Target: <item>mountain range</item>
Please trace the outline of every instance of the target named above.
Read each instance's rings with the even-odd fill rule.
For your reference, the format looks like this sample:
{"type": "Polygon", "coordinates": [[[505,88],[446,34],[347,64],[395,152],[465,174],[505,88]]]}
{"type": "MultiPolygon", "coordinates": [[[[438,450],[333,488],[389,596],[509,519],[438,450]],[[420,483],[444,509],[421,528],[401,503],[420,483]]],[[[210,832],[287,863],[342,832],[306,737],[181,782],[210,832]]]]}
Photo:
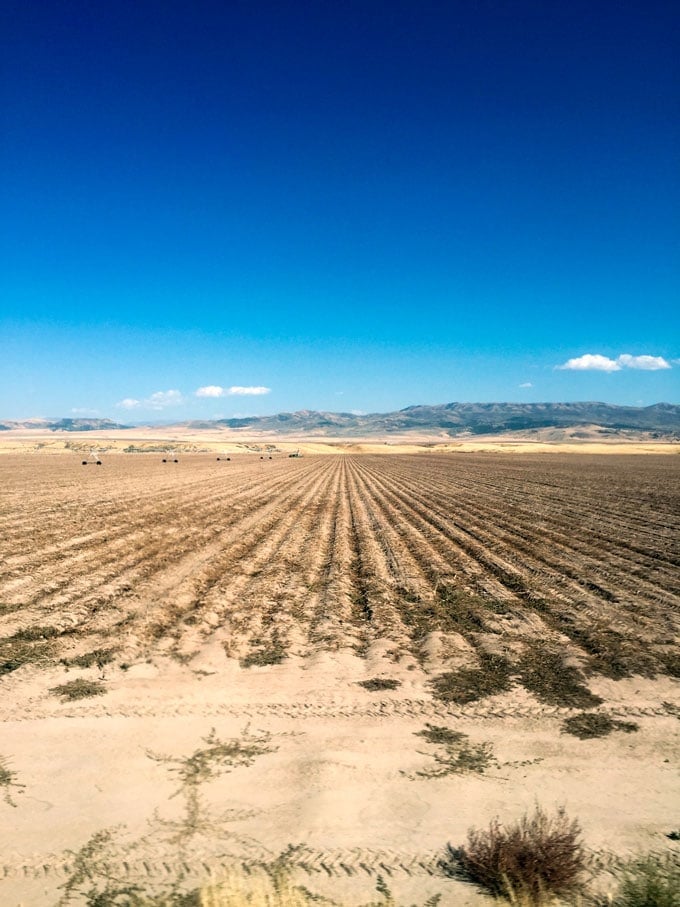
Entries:
{"type": "MultiPolygon", "coordinates": [[[[439,405],[413,405],[395,412],[365,414],[324,412],[304,410],[267,416],[174,422],[169,421],[163,426],[195,430],[220,429],[286,434],[343,437],[360,437],[410,433],[456,436],[462,434],[478,435],[533,431],[541,429],[572,429],[596,427],[616,431],[652,432],[662,435],[680,436],[680,405],[660,403],[645,407],[620,406],[598,402],[554,403],[453,403],[439,405]]],[[[59,419],[33,419],[21,421],[0,421],[0,430],[23,429],[78,432],[89,431],[106,431],[131,427],[106,419],[63,418],[59,419]]]]}

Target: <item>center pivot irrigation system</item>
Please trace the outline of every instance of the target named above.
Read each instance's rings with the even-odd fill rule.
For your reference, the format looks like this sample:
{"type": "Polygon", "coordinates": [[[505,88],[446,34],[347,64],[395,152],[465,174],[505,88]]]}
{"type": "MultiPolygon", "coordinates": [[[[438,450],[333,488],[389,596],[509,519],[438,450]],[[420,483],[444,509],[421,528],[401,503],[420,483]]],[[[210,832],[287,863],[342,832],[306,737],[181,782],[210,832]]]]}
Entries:
{"type": "Polygon", "coordinates": [[[103,464],[99,456],[99,452],[95,449],[91,450],[86,459],[82,459],[82,465],[86,466],[89,464],[93,464],[99,466],[103,464]]]}
{"type": "Polygon", "coordinates": [[[162,461],[164,463],[171,462],[178,463],[177,453],[178,452],[174,449],[169,452],[168,456],[163,458],[162,461]]]}

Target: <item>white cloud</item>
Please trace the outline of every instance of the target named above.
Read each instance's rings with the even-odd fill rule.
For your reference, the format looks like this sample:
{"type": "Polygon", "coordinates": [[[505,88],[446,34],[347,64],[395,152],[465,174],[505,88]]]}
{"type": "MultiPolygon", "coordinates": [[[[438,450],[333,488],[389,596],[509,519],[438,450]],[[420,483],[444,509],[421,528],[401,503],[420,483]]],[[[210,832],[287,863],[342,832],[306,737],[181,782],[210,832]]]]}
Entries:
{"type": "Polygon", "coordinates": [[[562,365],[555,367],[559,370],[595,370],[608,372],[619,371],[622,367],[617,361],[599,354],[585,354],[579,357],[570,359],[562,365]]]}
{"type": "Polygon", "coordinates": [[[598,354],[585,354],[579,357],[570,359],[562,365],[555,367],[560,370],[593,370],[610,372],[620,371],[624,368],[643,370],[658,370],[671,368],[671,364],[661,356],[621,354],[615,359],[598,354]]]}
{"type": "Polygon", "coordinates": [[[633,356],[629,354],[623,354],[618,357],[617,362],[622,366],[629,368],[644,370],[658,370],[671,368],[671,364],[662,357],[658,356],[645,355],[633,356]]]}
{"type": "Polygon", "coordinates": [[[349,412],[353,415],[358,416],[362,416],[367,414],[366,411],[361,410],[357,409],[353,409],[349,412]]]}
{"type": "Polygon", "coordinates": [[[227,396],[254,396],[267,394],[271,392],[270,388],[262,386],[233,386],[226,388],[215,385],[209,385],[197,389],[195,393],[196,397],[213,398],[217,398],[227,396]]]}
{"type": "Polygon", "coordinates": [[[168,407],[182,404],[184,399],[180,391],[172,389],[167,391],[161,391],[155,392],[148,397],[142,400],[134,398],[126,398],[120,401],[116,405],[118,408],[129,409],[143,409],[162,410],[168,407]]]}
{"type": "Polygon", "coordinates": [[[99,410],[85,407],[72,407],[70,411],[76,415],[97,415],[99,410]]]}
{"type": "Polygon", "coordinates": [[[228,395],[247,396],[254,396],[267,394],[271,392],[271,388],[260,386],[230,386],[226,392],[228,395]]]}
{"type": "Polygon", "coordinates": [[[167,391],[159,391],[154,393],[143,402],[149,408],[159,410],[163,409],[169,406],[174,406],[183,403],[183,397],[180,391],[172,389],[167,391]]]}
{"type": "Polygon", "coordinates": [[[211,385],[200,387],[194,393],[197,397],[216,398],[221,397],[225,395],[225,389],[220,386],[211,385]]]}
{"type": "Polygon", "coordinates": [[[518,385],[521,388],[529,388],[533,387],[533,384],[530,382],[525,382],[518,385]]]}

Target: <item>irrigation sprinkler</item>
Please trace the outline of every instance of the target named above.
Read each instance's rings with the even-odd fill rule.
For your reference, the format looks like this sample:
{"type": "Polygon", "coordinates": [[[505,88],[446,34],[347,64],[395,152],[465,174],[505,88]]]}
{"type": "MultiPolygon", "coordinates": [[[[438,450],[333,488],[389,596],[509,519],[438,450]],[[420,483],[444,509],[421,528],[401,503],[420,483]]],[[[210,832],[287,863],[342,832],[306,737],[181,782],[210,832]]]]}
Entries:
{"type": "Polygon", "coordinates": [[[99,453],[96,449],[92,449],[89,453],[86,459],[82,459],[81,465],[86,466],[90,464],[99,466],[103,464],[100,458],[99,453]]]}

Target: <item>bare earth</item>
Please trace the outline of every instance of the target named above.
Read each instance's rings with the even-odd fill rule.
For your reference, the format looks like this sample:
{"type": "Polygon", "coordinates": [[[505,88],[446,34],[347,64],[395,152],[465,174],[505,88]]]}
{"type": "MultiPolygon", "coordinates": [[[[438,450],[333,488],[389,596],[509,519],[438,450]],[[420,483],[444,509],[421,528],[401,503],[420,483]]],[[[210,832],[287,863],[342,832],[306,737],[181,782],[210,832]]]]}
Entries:
{"type": "Polygon", "coordinates": [[[73,855],[104,828],[112,830],[100,854],[112,878],[158,889],[181,874],[191,886],[238,866],[254,866],[297,844],[289,859],[298,879],[314,891],[356,904],[370,900],[379,873],[402,903],[442,893],[442,905],[478,905],[485,901],[470,885],[444,877],[438,865],[446,843],[462,844],[470,826],[517,818],[536,802],[578,818],[605,885],[616,862],[638,851],[678,849],[666,835],[678,828],[680,682],[679,469],[678,446],[606,448],[489,443],[428,447],[426,440],[405,444],[188,438],[16,436],[0,439],[0,570],[0,904],[55,905],[74,869],[73,855]],[[565,732],[564,720],[585,712],[611,719],[610,734],[587,740],[565,732]],[[54,688],[78,680],[89,695],[71,700],[54,688]],[[108,452],[82,466],[91,445],[108,452]]]}

